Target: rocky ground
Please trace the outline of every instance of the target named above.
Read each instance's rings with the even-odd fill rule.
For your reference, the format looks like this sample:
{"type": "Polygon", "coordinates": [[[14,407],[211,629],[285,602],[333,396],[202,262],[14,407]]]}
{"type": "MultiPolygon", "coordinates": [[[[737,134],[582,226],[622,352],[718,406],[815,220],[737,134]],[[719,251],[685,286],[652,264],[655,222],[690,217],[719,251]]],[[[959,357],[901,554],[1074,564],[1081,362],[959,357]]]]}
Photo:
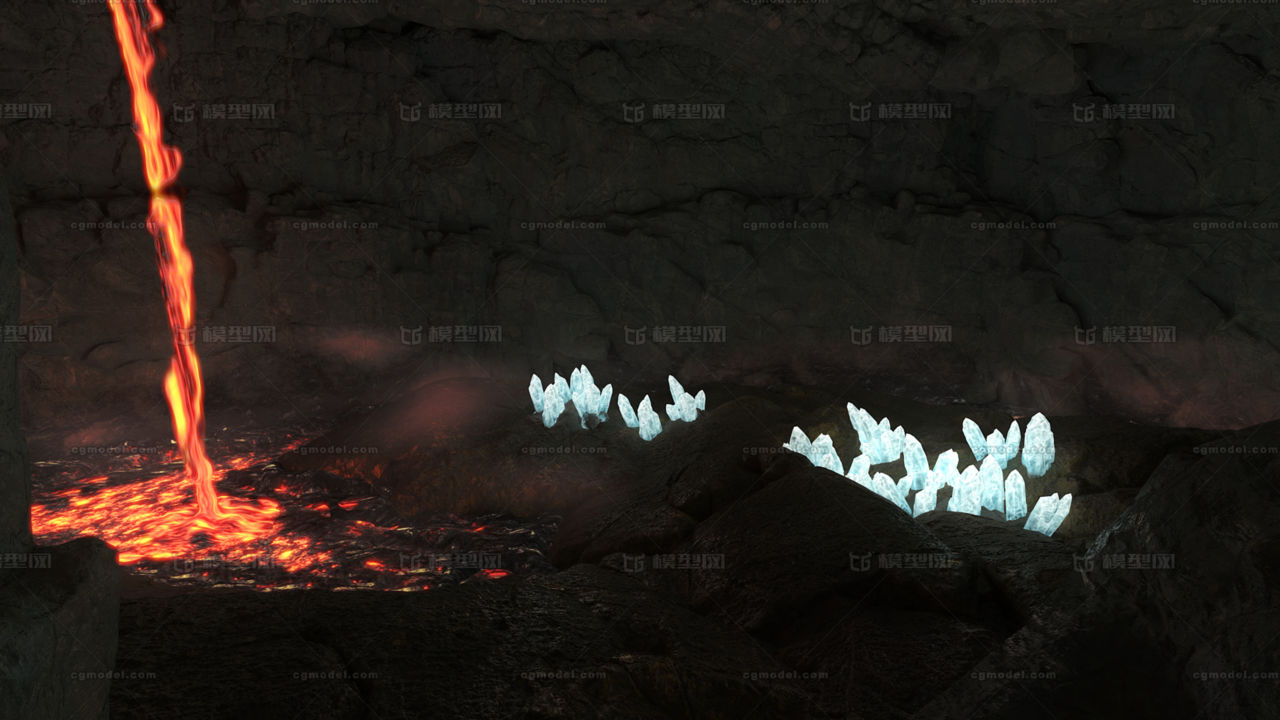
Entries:
{"type": "Polygon", "coordinates": [[[1028,493],[1073,492],[1077,504],[1053,539],[988,518],[936,512],[914,519],[850,481],[777,449],[793,425],[832,433],[845,459],[855,453],[843,402],[852,401],[916,433],[931,456],[951,446],[969,463],[959,419],[969,415],[986,428],[1010,417],[990,408],[932,407],[886,397],[708,387],[709,411],[694,424],[671,423],[648,444],[614,418],[596,429],[580,430],[571,410],[549,430],[527,414],[527,401],[493,380],[457,379],[426,384],[312,442],[314,448],[377,446],[377,456],[333,453],[286,455],[281,466],[367,478],[408,514],[453,510],[561,517],[550,553],[559,573],[472,581],[428,592],[129,593],[122,602],[117,670],[141,675],[111,683],[112,717],[315,718],[527,717],[536,718],[1023,718],[1027,717],[1232,718],[1280,716],[1280,653],[1280,611],[1275,602],[1280,554],[1280,422],[1231,433],[1171,430],[1100,418],[1053,417],[1059,459],[1028,493]]]}

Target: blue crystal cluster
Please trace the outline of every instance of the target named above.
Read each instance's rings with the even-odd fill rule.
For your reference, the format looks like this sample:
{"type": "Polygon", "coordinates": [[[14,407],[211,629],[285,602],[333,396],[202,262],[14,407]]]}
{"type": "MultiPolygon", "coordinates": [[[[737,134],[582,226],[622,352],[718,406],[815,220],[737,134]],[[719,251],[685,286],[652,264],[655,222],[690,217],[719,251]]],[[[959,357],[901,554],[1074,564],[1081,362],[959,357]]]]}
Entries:
{"type": "Polygon", "coordinates": [[[1043,414],[1038,413],[1028,422],[1025,440],[1016,418],[1006,434],[996,430],[985,437],[977,424],[965,417],[961,430],[979,465],[958,469],[958,453],[949,449],[938,455],[931,469],[920,441],[900,426],[892,427],[887,417],[878,422],[866,411],[848,403],[848,414],[859,439],[860,453],[845,468],[829,435],[821,434],[812,440],[798,427],[794,427],[789,441],[782,447],[807,457],[813,464],[843,475],[889,500],[913,517],[937,509],[937,491],[950,486],[951,498],[944,510],[979,515],[985,510],[1000,513],[1009,523],[1025,518],[1024,529],[1052,536],[1070,511],[1071,495],[1041,497],[1028,515],[1025,482],[1017,468],[1005,474],[1005,470],[1021,452],[1022,465],[1029,477],[1043,477],[1054,460],[1055,448],[1051,426],[1043,414]],[[895,461],[901,456],[907,474],[896,481],[884,472],[871,473],[871,466],[895,461]]]}
{"type": "Polygon", "coordinates": [[[544,388],[538,375],[532,375],[528,389],[535,413],[540,413],[545,427],[552,427],[571,401],[578,413],[581,427],[587,429],[589,419],[599,423],[606,422],[613,392],[612,385],[607,385],[602,389],[598,387],[586,365],[573,370],[568,382],[558,373],[554,374],[553,382],[544,388]]]}
{"type": "MultiPolygon", "coordinates": [[[[572,371],[569,382],[557,373],[552,382],[544,387],[538,375],[534,374],[531,378],[528,389],[535,413],[540,413],[544,427],[553,427],[570,402],[577,410],[581,427],[588,428],[588,421],[593,419],[595,424],[606,422],[613,393],[612,384],[598,389],[589,370],[583,365],[572,371]]],[[[637,428],[642,439],[650,441],[662,431],[660,419],[647,394],[636,408],[625,395],[618,393],[618,409],[624,422],[628,428],[637,428]]],[[[667,379],[673,402],[665,407],[670,421],[693,422],[706,407],[706,396],[703,390],[691,396],[674,377],[669,375],[667,379]]]]}

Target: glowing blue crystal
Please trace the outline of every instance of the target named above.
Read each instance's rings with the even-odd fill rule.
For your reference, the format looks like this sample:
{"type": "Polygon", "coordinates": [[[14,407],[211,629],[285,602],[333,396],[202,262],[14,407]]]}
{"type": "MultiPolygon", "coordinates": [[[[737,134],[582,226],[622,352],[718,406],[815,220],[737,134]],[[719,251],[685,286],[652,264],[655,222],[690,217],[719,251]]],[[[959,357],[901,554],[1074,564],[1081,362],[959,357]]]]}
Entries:
{"type": "Polygon", "coordinates": [[[936,507],[938,486],[930,485],[917,492],[914,498],[913,509],[913,516],[918,516],[926,512],[933,511],[936,507]]]}
{"type": "Polygon", "coordinates": [[[965,468],[956,481],[947,510],[953,512],[961,512],[976,515],[981,513],[981,500],[979,474],[978,469],[971,465],[965,468]]]}
{"type": "Polygon", "coordinates": [[[668,380],[669,388],[673,403],[677,401],[681,395],[685,392],[682,385],[671,375],[669,375],[668,380]]]}
{"type": "Polygon", "coordinates": [[[832,440],[828,434],[819,434],[814,440],[811,447],[810,461],[816,466],[828,469],[843,476],[844,472],[843,465],[834,448],[832,440]]]}
{"type": "Polygon", "coordinates": [[[906,498],[913,489],[914,480],[911,475],[907,475],[898,479],[896,486],[897,495],[905,500],[906,498]]]}
{"type": "Polygon", "coordinates": [[[981,461],[987,454],[987,445],[986,440],[977,424],[969,418],[965,418],[962,423],[962,428],[963,434],[975,458],[975,461],[981,461]]]}
{"type": "Polygon", "coordinates": [[[1004,464],[1002,455],[1005,440],[1003,434],[997,429],[987,436],[985,440],[985,444],[987,455],[995,460],[999,468],[1003,469],[1004,464]]]}
{"type": "Polygon", "coordinates": [[[907,505],[904,498],[899,495],[897,486],[889,476],[883,473],[876,473],[872,481],[872,489],[878,494],[892,502],[910,516],[911,510],[907,505]]]}
{"type": "Polygon", "coordinates": [[[600,393],[599,400],[595,410],[595,414],[601,423],[607,420],[613,392],[612,384],[608,384],[600,393]]]}
{"type": "Polygon", "coordinates": [[[1060,498],[1056,492],[1050,496],[1040,498],[1027,518],[1024,529],[1043,533],[1049,537],[1057,530],[1068,514],[1071,506],[1071,494],[1067,494],[1060,498]]]}
{"type": "Polygon", "coordinates": [[[1025,483],[1021,475],[1017,470],[1012,470],[1005,481],[1005,498],[1006,502],[1005,517],[1008,522],[1016,521],[1026,516],[1027,512],[1027,506],[1025,490],[1025,483]]]}
{"type": "Polygon", "coordinates": [[[576,396],[580,395],[584,383],[583,374],[584,365],[574,369],[570,374],[569,384],[571,396],[576,396]]]}
{"type": "Polygon", "coordinates": [[[863,455],[859,455],[851,461],[846,477],[869,489],[872,489],[872,481],[869,471],[871,465],[870,459],[863,455]]]}
{"type": "Polygon", "coordinates": [[[672,396],[672,403],[666,405],[666,411],[670,420],[674,421],[681,420],[688,422],[696,420],[698,410],[705,409],[705,392],[700,390],[697,397],[686,392],[682,386],[672,375],[668,376],[669,389],[672,396]]]}
{"type": "Polygon", "coordinates": [[[958,465],[958,454],[953,450],[948,449],[938,456],[933,469],[926,478],[926,487],[931,481],[940,487],[953,486],[959,476],[958,465]]]}
{"type": "Polygon", "coordinates": [[[983,461],[979,471],[980,493],[981,508],[1000,512],[1004,512],[1004,480],[1003,473],[997,458],[989,454],[983,461]]]}
{"type": "Polygon", "coordinates": [[[1045,475],[1055,458],[1055,448],[1054,437],[1049,422],[1042,413],[1036,413],[1028,424],[1022,454],[1022,463],[1026,470],[1029,477],[1039,477],[1045,475]]]}
{"type": "Polygon", "coordinates": [[[533,374],[529,383],[528,390],[533,406],[535,414],[543,412],[544,394],[544,389],[540,379],[537,374],[533,374]]]}
{"type": "MultiPolygon", "coordinates": [[[[553,386],[560,399],[562,404],[566,404],[571,400],[572,394],[569,385],[562,376],[556,373],[553,380],[553,386]]],[[[545,402],[545,393],[544,400],[545,402]]]]}
{"type": "Polygon", "coordinates": [[[555,391],[555,385],[549,385],[544,393],[544,400],[542,412],[542,420],[545,427],[549,428],[555,425],[559,417],[565,408],[565,402],[560,393],[555,391]]]}
{"type": "Polygon", "coordinates": [[[649,396],[647,394],[641,402],[638,409],[638,418],[639,430],[641,438],[646,441],[650,441],[661,432],[661,427],[659,418],[652,408],[649,396]]]}
{"type": "Polygon", "coordinates": [[[1016,419],[1011,422],[1009,430],[1005,437],[1004,443],[1001,449],[1000,467],[1004,469],[1018,454],[1021,437],[1020,429],[1016,419]]]}
{"type": "Polygon", "coordinates": [[[902,453],[905,469],[908,475],[912,480],[911,490],[920,490],[925,486],[926,478],[929,471],[927,457],[918,439],[914,435],[906,434],[904,440],[902,453]]]}
{"type": "Polygon", "coordinates": [[[618,397],[618,408],[625,425],[629,428],[639,428],[639,423],[637,415],[630,401],[625,395],[620,393],[618,397]]]}
{"type": "Polygon", "coordinates": [[[587,366],[583,365],[573,370],[568,386],[569,390],[569,399],[573,404],[579,415],[580,426],[585,429],[589,427],[588,421],[593,418],[598,422],[604,422],[607,418],[608,408],[612,392],[611,386],[609,386],[609,396],[604,396],[596,384],[587,366]]]}
{"type": "Polygon", "coordinates": [[[798,426],[793,428],[789,442],[783,444],[784,448],[801,455],[812,462],[812,458],[813,454],[812,445],[806,434],[798,426]]]}
{"type": "Polygon", "coordinates": [[[1031,531],[1047,534],[1046,529],[1051,519],[1055,514],[1059,500],[1059,494],[1055,493],[1050,496],[1040,497],[1024,523],[1024,529],[1031,531]]]}
{"type": "Polygon", "coordinates": [[[888,418],[884,418],[877,424],[869,413],[847,402],[847,409],[851,423],[858,434],[861,453],[869,457],[873,464],[892,462],[901,455],[905,436],[905,430],[900,426],[891,430],[888,418]]]}
{"type": "Polygon", "coordinates": [[[1069,493],[1061,497],[1054,509],[1054,513],[1046,522],[1043,532],[1048,536],[1052,536],[1059,528],[1069,513],[1072,501],[1072,495],[1069,493]]]}

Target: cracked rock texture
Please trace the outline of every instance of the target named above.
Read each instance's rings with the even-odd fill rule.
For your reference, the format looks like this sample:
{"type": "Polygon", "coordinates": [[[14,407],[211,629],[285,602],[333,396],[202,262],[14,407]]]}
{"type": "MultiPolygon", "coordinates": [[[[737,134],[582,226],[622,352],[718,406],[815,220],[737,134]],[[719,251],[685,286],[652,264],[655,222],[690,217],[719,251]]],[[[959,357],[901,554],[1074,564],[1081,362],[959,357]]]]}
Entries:
{"type": "MultiPolygon", "coordinates": [[[[19,720],[57,718],[72,720],[105,720],[117,639],[119,580],[115,551],[96,538],[83,538],[53,547],[34,547],[29,518],[31,488],[27,449],[19,419],[18,405],[17,344],[0,341],[0,718],[19,720]]],[[[18,315],[17,269],[12,213],[0,182],[0,326],[16,327],[18,315]]]]}
{"type": "MultiPolygon", "coordinates": [[[[858,383],[1061,414],[1109,413],[1165,424],[1235,429],[1274,418],[1280,397],[1275,231],[1253,225],[1275,217],[1280,142],[1273,131],[1280,25],[1266,10],[1147,2],[1016,5],[945,2],[789,5],[665,2],[565,5],[396,2],[303,4],[283,1],[246,4],[162,4],[168,19],[154,78],[171,140],[183,153],[187,229],[196,259],[200,333],[211,403],[287,402],[305,392],[347,393],[391,372],[471,358],[537,367],[592,361],[656,379],[673,370],[685,381],[858,383]],[[440,342],[439,326],[500,326],[500,343],[440,342]],[[723,342],[661,342],[663,327],[724,326],[723,342]],[[893,118],[896,103],[932,103],[946,118],[893,118]],[[498,107],[496,118],[437,117],[456,103],[498,107]],[[920,325],[944,328],[928,342],[910,341],[920,325]],[[627,122],[623,107],[642,104],[643,122],[627,122]],[[685,103],[714,117],[681,120],[685,103]],[[869,120],[852,119],[869,102],[869,120]]],[[[169,346],[145,218],[146,198],[128,95],[105,5],[53,3],[0,8],[13,58],[0,73],[0,95],[15,103],[49,104],[48,117],[4,119],[0,149],[18,219],[25,323],[51,326],[51,341],[22,345],[21,380],[31,422],[67,420],[89,406],[155,407],[169,346]]]]}

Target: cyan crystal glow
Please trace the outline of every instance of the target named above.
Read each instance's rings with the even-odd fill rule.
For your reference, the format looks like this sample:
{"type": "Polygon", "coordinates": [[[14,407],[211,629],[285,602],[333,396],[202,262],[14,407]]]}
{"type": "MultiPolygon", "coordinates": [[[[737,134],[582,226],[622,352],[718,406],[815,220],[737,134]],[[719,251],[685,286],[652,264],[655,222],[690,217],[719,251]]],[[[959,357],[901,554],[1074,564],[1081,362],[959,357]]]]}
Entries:
{"type": "Polygon", "coordinates": [[[1029,477],[1039,477],[1045,474],[1055,458],[1055,450],[1054,437],[1049,422],[1042,413],[1036,413],[1028,424],[1022,455],[1022,462],[1029,477]]]}
{"type": "Polygon", "coordinates": [[[1002,450],[1000,467],[1004,469],[1018,454],[1021,437],[1021,433],[1017,421],[1013,420],[1005,436],[1005,440],[1002,450]]]}
{"type": "Polygon", "coordinates": [[[550,385],[547,389],[544,395],[544,400],[542,414],[542,419],[544,426],[549,428],[555,425],[560,415],[565,410],[565,403],[564,398],[559,392],[555,391],[555,385],[550,385]]]}
{"type": "Polygon", "coordinates": [[[1005,481],[1005,498],[1006,502],[1005,515],[1007,521],[1016,521],[1027,515],[1027,505],[1024,480],[1017,470],[1012,470],[1005,481]]]}
{"type": "Polygon", "coordinates": [[[683,387],[673,376],[669,375],[668,380],[672,403],[666,406],[666,411],[669,419],[673,421],[683,420],[690,423],[697,419],[697,411],[705,409],[705,395],[704,391],[699,391],[696,397],[686,392],[683,387]]]}
{"type": "Polygon", "coordinates": [[[872,465],[896,461],[900,457],[905,439],[905,431],[901,425],[891,430],[888,418],[883,418],[877,424],[868,412],[855,406],[851,403],[847,403],[847,410],[852,424],[859,438],[861,453],[870,458],[872,465]]]}
{"type": "Polygon", "coordinates": [[[939,487],[953,486],[959,475],[958,462],[958,454],[953,450],[948,449],[939,455],[927,481],[931,481],[939,487]]]}
{"type": "Polygon", "coordinates": [[[934,510],[936,506],[938,486],[934,485],[929,485],[915,494],[913,506],[913,516],[918,516],[926,512],[934,510]]]}
{"type": "Polygon", "coordinates": [[[974,466],[968,466],[960,475],[953,490],[952,496],[946,509],[953,512],[961,512],[976,515],[981,513],[981,492],[979,472],[974,466]]]}
{"type": "Polygon", "coordinates": [[[639,421],[636,412],[628,398],[623,394],[619,393],[618,400],[619,411],[625,425],[629,428],[639,428],[639,421]]]}
{"type": "Polygon", "coordinates": [[[537,374],[533,374],[531,378],[528,390],[533,406],[535,413],[542,413],[544,406],[544,389],[540,379],[537,374]]]}
{"type": "Polygon", "coordinates": [[[567,382],[556,372],[552,383],[543,388],[538,374],[532,375],[528,389],[535,413],[541,413],[544,427],[553,427],[568,404],[572,403],[578,413],[580,425],[584,429],[588,427],[588,418],[594,418],[601,423],[606,421],[612,396],[612,386],[606,386],[603,391],[597,387],[587,367],[583,365],[571,372],[571,381],[567,382]]]}
{"type": "MultiPolygon", "coordinates": [[[[580,426],[585,429],[593,417],[598,424],[606,421],[613,395],[612,384],[599,388],[588,368],[583,365],[573,370],[568,381],[556,373],[552,383],[544,388],[537,373],[531,377],[528,389],[534,412],[541,414],[543,423],[548,428],[554,426],[568,404],[572,403],[578,413],[580,426]]],[[[637,428],[642,439],[649,441],[661,432],[660,418],[654,410],[647,395],[636,409],[626,396],[618,393],[618,406],[620,414],[627,427],[637,428]]],[[[674,403],[667,406],[668,416],[673,420],[695,421],[698,412],[706,409],[706,396],[703,390],[694,395],[688,394],[672,375],[668,380],[674,403]]],[[[832,449],[831,456],[839,462],[832,449]]]]}
{"type": "Polygon", "coordinates": [[[979,427],[975,422],[968,418],[964,418],[962,425],[962,430],[964,437],[974,456],[976,461],[982,461],[987,454],[987,442],[979,427]]]}
{"type": "Polygon", "coordinates": [[[1025,437],[1015,419],[1006,434],[996,430],[984,437],[978,424],[965,417],[961,430],[979,465],[958,470],[959,454],[951,448],[939,454],[930,470],[926,454],[918,439],[900,426],[891,430],[887,417],[877,423],[868,412],[848,403],[848,414],[860,441],[861,453],[850,462],[846,473],[829,435],[821,434],[811,441],[801,428],[794,427],[789,441],[782,446],[804,456],[816,466],[832,470],[878,494],[915,517],[938,508],[938,491],[949,486],[952,494],[944,509],[948,511],[979,515],[984,511],[1000,513],[1009,523],[1027,518],[1023,528],[1052,536],[1070,511],[1071,495],[1042,497],[1028,516],[1025,480],[1017,470],[1003,471],[1020,452],[1029,476],[1043,476],[1053,459],[1053,438],[1047,418],[1038,412],[1029,423],[1025,437]],[[885,473],[870,474],[871,466],[895,460],[901,455],[907,474],[896,482],[885,473]],[[907,500],[914,490],[913,503],[907,500]]]}
{"type": "Polygon", "coordinates": [[[869,489],[872,487],[872,481],[869,473],[871,464],[870,459],[864,455],[859,455],[851,462],[846,477],[869,489]]]}
{"type": "Polygon", "coordinates": [[[659,418],[657,414],[652,408],[649,396],[647,394],[641,402],[637,411],[638,424],[640,436],[644,441],[650,441],[661,432],[661,426],[659,418]]]}
{"type": "Polygon", "coordinates": [[[910,514],[911,511],[905,500],[905,492],[899,493],[899,485],[895,483],[888,475],[878,472],[873,479],[872,489],[879,494],[895,504],[906,513],[910,514]]]}
{"type": "Polygon", "coordinates": [[[911,435],[906,433],[902,450],[904,466],[908,476],[911,480],[911,489],[917,491],[924,488],[929,469],[927,457],[918,439],[911,435]]]}
{"type": "Polygon", "coordinates": [[[815,465],[828,469],[838,474],[844,475],[843,464],[833,446],[833,442],[829,435],[821,434],[813,441],[811,446],[815,465]]]}
{"type": "Polygon", "coordinates": [[[1049,496],[1040,498],[1027,518],[1024,529],[1043,533],[1049,537],[1057,530],[1069,512],[1072,498],[1071,494],[1067,494],[1059,498],[1058,493],[1049,496]]]}
{"type": "Polygon", "coordinates": [[[982,508],[988,510],[993,510],[1003,513],[1004,509],[1004,476],[1000,465],[996,458],[988,454],[979,469],[980,496],[982,508]]]}

